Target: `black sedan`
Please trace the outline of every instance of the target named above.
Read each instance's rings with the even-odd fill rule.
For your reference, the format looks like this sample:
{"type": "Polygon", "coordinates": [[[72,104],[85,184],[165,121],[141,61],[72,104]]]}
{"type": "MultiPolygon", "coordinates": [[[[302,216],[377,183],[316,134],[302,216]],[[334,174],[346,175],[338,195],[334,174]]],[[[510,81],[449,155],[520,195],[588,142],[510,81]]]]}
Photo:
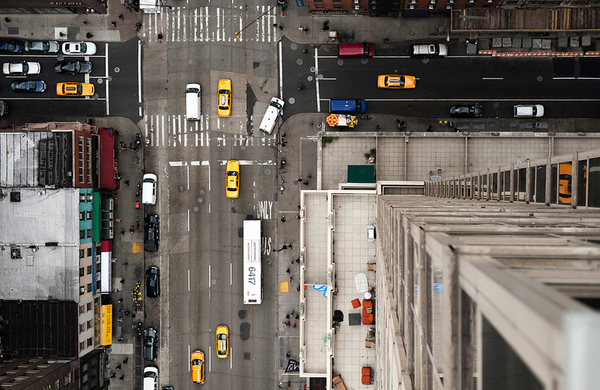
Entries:
{"type": "Polygon", "coordinates": [[[159,219],[158,215],[154,214],[150,214],[146,216],[145,223],[145,237],[144,248],[146,251],[153,252],[157,251],[159,246],[159,219]]]}
{"type": "Polygon", "coordinates": [[[23,42],[19,41],[10,41],[0,40],[0,52],[20,53],[23,49],[23,42]]]}
{"type": "Polygon", "coordinates": [[[73,75],[81,73],[92,73],[92,63],[89,61],[84,61],[71,60],[67,61],[55,61],[55,73],[62,73],[66,74],[73,75]]]}
{"type": "Polygon", "coordinates": [[[146,292],[147,296],[151,298],[155,298],[160,296],[160,273],[159,268],[155,266],[150,266],[146,271],[146,292]]]}
{"type": "Polygon", "coordinates": [[[46,83],[42,80],[31,80],[29,81],[13,81],[10,86],[13,91],[39,92],[44,92],[46,89],[46,83]]]}
{"type": "Polygon", "coordinates": [[[450,108],[450,115],[454,117],[481,117],[483,114],[483,106],[479,104],[475,104],[473,105],[455,105],[450,108]]]}

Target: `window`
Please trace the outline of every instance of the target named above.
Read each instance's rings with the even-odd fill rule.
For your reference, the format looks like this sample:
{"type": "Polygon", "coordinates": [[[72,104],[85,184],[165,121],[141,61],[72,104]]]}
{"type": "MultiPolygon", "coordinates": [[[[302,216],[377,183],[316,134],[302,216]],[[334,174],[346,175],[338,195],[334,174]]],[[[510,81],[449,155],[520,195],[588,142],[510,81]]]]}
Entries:
{"type": "Polygon", "coordinates": [[[92,284],[90,283],[88,284],[87,285],[87,292],[91,292],[92,290],[92,284]]]}
{"type": "Polygon", "coordinates": [[[81,249],[79,251],[79,258],[81,259],[85,257],[85,250],[81,249]]]}
{"type": "Polygon", "coordinates": [[[87,329],[91,329],[93,325],[92,324],[92,320],[88,320],[87,323],[87,329]]]}
{"type": "Polygon", "coordinates": [[[93,340],[92,338],[88,338],[87,341],[87,346],[89,347],[93,346],[93,340]]]}
{"type": "Polygon", "coordinates": [[[85,342],[80,342],[80,351],[83,351],[85,348],[85,342]]]}
{"type": "Polygon", "coordinates": [[[85,161],[84,150],[84,137],[80,136],[79,138],[78,159],[78,164],[79,182],[82,183],[84,182],[84,165],[85,161]]]}
{"type": "Polygon", "coordinates": [[[80,305],[79,308],[79,313],[82,314],[86,312],[85,307],[84,305],[80,305]]]}
{"type": "Polygon", "coordinates": [[[80,239],[85,239],[85,230],[81,229],[83,230],[80,230],[80,239]]]}
{"type": "Polygon", "coordinates": [[[86,214],[86,218],[89,220],[93,219],[92,218],[92,211],[88,211],[86,214]]]}
{"type": "Polygon", "coordinates": [[[87,248],[87,257],[91,257],[92,255],[92,248],[90,247],[91,248],[87,248]]]}
{"type": "Polygon", "coordinates": [[[314,5],[316,9],[322,9],[324,8],[323,4],[317,4],[315,3],[314,5]]]}
{"type": "Polygon", "coordinates": [[[92,155],[91,144],[91,138],[87,137],[86,140],[86,179],[88,183],[92,183],[91,164],[92,155]]]}
{"type": "Polygon", "coordinates": [[[87,228],[86,233],[87,238],[91,238],[92,236],[92,229],[88,229],[87,228]]]}
{"type": "Polygon", "coordinates": [[[92,273],[92,266],[90,265],[88,266],[87,267],[87,273],[88,275],[92,273]]]}
{"type": "Polygon", "coordinates": [[[334,9],[342,9],[342,5],[340,4],[334,4],[334,9]]]}
{"type": "Polygon", "coordinates": [[[79,196],[79,201],[81,202],[85,202],[86,198],[85,193],[80,193],[79,196]]]}
{"type": "Polygon", "coordinates": [[[85,275],[84,269],[82,266],[79,270],[79,276],[82,277],[85,275]]]}
{"type": "Polygon", "coordinates": [[[87,311],[93,310],[92,309],[92,304],[93,303],[89,302],[87,304],[87,311]]]}
{"type": "Polygon", "coordinates": [[[83,295],[85,292],[85,288],[84,286],[80,286],[80,295],[83,295]]]}
{"type": "Polygon", "coordinates": [[[85,214],[84,212],[80,212],[79,215],[79,220],[82,221],[85,219],[85,214]]]}
{"type": "Polygon", "coordinates": [[[79,324],[79,328],[80,332],[86,331],[85,330],[85,324],[79,324]]]}

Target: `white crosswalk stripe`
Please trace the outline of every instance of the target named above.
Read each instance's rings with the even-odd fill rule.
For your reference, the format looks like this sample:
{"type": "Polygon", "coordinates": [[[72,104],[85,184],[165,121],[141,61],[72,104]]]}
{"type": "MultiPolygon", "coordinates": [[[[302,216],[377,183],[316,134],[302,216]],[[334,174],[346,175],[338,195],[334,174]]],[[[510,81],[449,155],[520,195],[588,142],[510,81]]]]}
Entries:
{"type": "Polygon", "coordinates": [[[275,26],[277,9],[270,6],[254,6],[251,13],[241,6],[233,6],[228,8],[213,6],[206,6],[197,8],[175,7],[171,9],[164,7],[161,13],[146,14],[145,27],[142,34],[147,43],[158,42],[158,34],[162,34],[163,41],[178,42],[239,42],[250,39],[257,42],[276,42],[278,30],[275,26]],[[241,31],[240,38],[236,37],[235,33],[241,31]],[[242,31],[247,24],[246,30],[242,31]]]}
{"type": "Polygon", "coordinates": [[[147,147],[196,147],[221,146],[225,147],[232,143],[234,147],[262,147],[266,146],[277,147],[276,135],[267,136],[263,133],[257,134],[251,137],[246,134],[245,122],[240,121],[237,134],[225,133],[215,136],[211,145],[211,139],[208,130],[212,123],[211,130],[218,131],[226,124],[222,121],[230,118],[220,118],[216,121],[207,115],[201,116],[201,121],[187,121],[183,115],[146,115],[144,118],[144,136],[150,140],[150,145],[147,147]]]}

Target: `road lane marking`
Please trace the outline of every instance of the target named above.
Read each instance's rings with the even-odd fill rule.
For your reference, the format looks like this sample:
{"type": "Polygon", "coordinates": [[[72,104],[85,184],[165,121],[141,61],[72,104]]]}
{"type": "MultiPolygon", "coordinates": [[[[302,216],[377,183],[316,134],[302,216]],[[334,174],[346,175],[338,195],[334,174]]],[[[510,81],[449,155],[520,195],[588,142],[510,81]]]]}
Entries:
{"type": "MultiPolygon", "coordinates": [[[[191,356],[191,347],[192,346],[188,345],[188,356],[191,356]]],[[[188,366],[188,372],[192,371],[191,370],[191,364],[186,366],[188,366]]]]}
{"type": "Polygon", "coordinates": [[[482,77],[482,80],[502,80],[505,78],[499,77],[482,77]]]}
{"type": "MultiPolygon", "coordinates": [[[[319,99],[320,93],[320,85],[319,83],[321,79],[319,77],[315,77],[316,79],[316,84],[317,112],[320,112],[320,97],[319,99]]],[[[315,75],[318,75],[318,48],[315,48],[314,60],[315,64],[315,75]]]]}
{"type": "Polygon", "coordinates": [[[211,283],[211,265],[209,265],[208,274],[208,281],[209,289],[210,291],[211,283]]]}
{"type": "MultiPolygon", "coordinates": [[[[142,65],[141,54],[142,52],[141,47],[142,41],[138,39],[138,93],[139,115],[141,118],[143,110],[142,99],[142,65]]],[[[108,66],[107,64],[107,68],[108,70],[108,66]]]]}
{"type": "Polygon", "coordinates": [[[191,278],[190,271],[188,268],[188,274],[187,272],[188,276],[188,291],[192,290],[191,289],[191,278]]]}
{"type": "Polygon", "coordinates": [[[279,56],[279,88],[281,96],[281,100],[285,100],[283,93],[283,70],[282,57],[283,59],[282,50],[282,41],[280,40],[278,44],[279,56]]]}
{"type": "Polygon", "coordinates": [[[233,270],[233,266],[231,262],[230,263],[230,287],[232,284],[233,270]]]}

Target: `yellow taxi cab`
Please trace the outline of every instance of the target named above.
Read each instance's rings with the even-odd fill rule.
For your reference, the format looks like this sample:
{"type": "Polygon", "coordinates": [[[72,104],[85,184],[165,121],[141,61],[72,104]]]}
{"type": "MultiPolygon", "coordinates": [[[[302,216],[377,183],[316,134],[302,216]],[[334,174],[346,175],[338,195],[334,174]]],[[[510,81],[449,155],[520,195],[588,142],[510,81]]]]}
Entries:
{"type": "Polygon", "coordinates": [[[218,83],[218,117],[229,117],[231,114],[231,79],[220,79],[218,83]]]}
{"type": "Polygon", "coordinates": [[[559,203],[564,204],[571,204],[572,190],[572,163],[561,163],[559,169],[559,203]]]}
{"type": "Polygon", "coordinates": [[[415,88],[416,84],[416,79],[414,76],[406,75],[400,75],[391,74],[387,75],[379,75],[377,84],[378,88],[393,89],[408,89],[415,88]]]}
{"type": "Polygon", "coordinates": [[[226,167],[226,194],[227,198],[238,198],[240,193],[239,188],[240,165],[238,160],[228,160],[226,167]]]}
{"type": "Polygon", "coordinates": [[[205,361],[203,352],[199,350],[195,350],[191,355],[191,379],[193,383],[198,383],[203,384],[205,379],[205,368],[204,363],[205,361]]]}
{"type": "Polygon", "coordinates": [[[92,83],[69,82],[62,83],[57,83],[56,93],[60,96],[90,96],[94,95],[95,91],[95,87],[92,83]]]}
{"type": "Polygon", "coordinates": [[[219,325],[216,330],[216,342],[217,358],[227,358],[229,351],[229,328],[225,325],[219,325]]]}

